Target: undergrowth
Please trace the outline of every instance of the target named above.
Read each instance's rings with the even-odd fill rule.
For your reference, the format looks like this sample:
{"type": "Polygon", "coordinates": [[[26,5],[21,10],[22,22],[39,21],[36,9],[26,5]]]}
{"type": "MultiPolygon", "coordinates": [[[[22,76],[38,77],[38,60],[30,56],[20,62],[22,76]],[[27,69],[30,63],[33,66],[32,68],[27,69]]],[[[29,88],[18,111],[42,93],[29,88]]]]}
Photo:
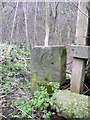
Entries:
{"type": "MultiPolygon", "coordinates": [[[[51,96],[49,94],[46,87],[42,85],[38,91],[34,92],[34,94],[31,94],[31,86],[30,79],[31,81],[30,66],[30,53],[14,45],[2,44],[0,44],[0,82],[0,99],[2,108],[2,112],[1,117],[10,118],[26,118],[37,119],[37,117],[45,119],[50,119],[51,113],[50,108],[54,105],[55,101],[55,99],[51,96]],[[8,110],[11,109],[11,111],[7,114],[5,114],[6,110],[5,110],[7,106],[9,106],[8,110]]],[[[59,89],[59,87],[58,85],[54,85],[53,87],[54,91],[53,92],[59,89]]]]}
{"type": "MultiPolygon", "coordinates": [[[[17,47],[19,46],[4,44],[0,44],[0,101],[1,109],[0,117],[8,119],[16,118],[35,120],[50,120],[50,119],[52,115],[52,110],[53,108],[59,113],[66,110],[72,114],[73,112],[73,117],[75,113],[75,115],[79,115],[80,118],[80,111],[77,112],[75,107],[74,110],[69,104],[69,111],[67,108],[65,103],[65,109],[60,108],[56,105],[56,101],[54,97],[52,95],[59,90],[59,85],[57,84],[52,85],[51,83],[45,84],[39,83],[40,89],[39,89],[33,93],[32,94],[31,87],[33,86],[31,86],[30,61],[31,58],[30,53],[29,53],[24,49],[17,47]]],[[[34,82],[36,78],[34,75],[32,78],[34,82]]],[[[66,103],[66,98],[65,101],[66,103]]],[[[59,99],[58,101],[60,102],[59,99]]]]}
{"type": "Polygon", "coordinates": [[[21,99],[13,101],[13,102],[12,104],[16,106],[18,110],[19,110],[18,115],[13,112],[13,117],[24,118],[31,118],[32,120],[37,118],[38,116],[40,120],[41,118],[42,120],[42,118],[46,120],[48,119],[49,120],[51,116],[51,108],[54,104],[55,103],[55,99],[52,97],[50,97],[48,93],[46,88],[43,86],[41,86],[39,90],[35,92],[34,93],[33,97],[34,98],[30,99],[27,97],[26,96],[21,99]],[[39,112],[39,114],[37,117],[36,113],[39,112]]]}

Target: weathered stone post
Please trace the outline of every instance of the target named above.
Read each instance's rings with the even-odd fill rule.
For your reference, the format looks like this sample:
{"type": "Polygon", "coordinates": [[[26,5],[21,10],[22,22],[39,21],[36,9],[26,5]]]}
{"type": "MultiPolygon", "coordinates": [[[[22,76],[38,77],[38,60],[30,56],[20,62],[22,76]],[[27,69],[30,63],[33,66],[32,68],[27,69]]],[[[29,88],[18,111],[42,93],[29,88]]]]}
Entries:
{"type": "Polygon", "coordinates": [[[41,46],[35,46],[31,51],[31,67],[32,79],[31,81],[33,90],[37,90],[38,88],[38,84],[40,83],[44,84],[43,83],[47,84],[51,82],[53,83],[51,84],[60,83],[60,85],[64,83],[65,83],[66,79],[66,50],[65,46],[49,46],[45,47],[41,46]]]}

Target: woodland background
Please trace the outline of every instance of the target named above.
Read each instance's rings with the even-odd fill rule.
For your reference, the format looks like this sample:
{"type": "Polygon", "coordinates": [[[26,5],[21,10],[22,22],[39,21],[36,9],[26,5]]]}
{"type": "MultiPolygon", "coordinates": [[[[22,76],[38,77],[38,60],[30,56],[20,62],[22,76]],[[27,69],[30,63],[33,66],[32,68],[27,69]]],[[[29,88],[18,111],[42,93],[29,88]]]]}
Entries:
{"type": "MultiPolygon", "coordinates": [[[[0,39],[1,42],[7,42],[22,43],[26,44],[26,32],[25,27],[26,25],[25,20],[25,16],[26,14],[27,24],[27,32],[29,43],[30,43],[32,47],[36,45],[40,45],[42,46],[44,45],[45,33],[46,29],[45,24],[47,18],[46,13],[46,4],[43,2],[26,2],[28,3],[23,2],[19,2],[17,7],[17,4],[16,2],[4,2],[0,3],[0,10],[2,17],[0,17],[0,26],[2,26],[0,31],[2,31],[2,39],[0,39]],[[16,8],[17,8],[17,12],[16,12],[16,8]],[[15,15],[15,13],[16,14],[16,18],[15,15]]],[[[49,45],[57,45],[61,44],[65,45],[69,44],[74,43],[75,39],[75,34],[77,14],[77,9],[78,9],[76,5],[78,5],[77,3],[65,2],[52,2],[50,3],[49,4],[48,16],[49,24],[49,45]]]]}

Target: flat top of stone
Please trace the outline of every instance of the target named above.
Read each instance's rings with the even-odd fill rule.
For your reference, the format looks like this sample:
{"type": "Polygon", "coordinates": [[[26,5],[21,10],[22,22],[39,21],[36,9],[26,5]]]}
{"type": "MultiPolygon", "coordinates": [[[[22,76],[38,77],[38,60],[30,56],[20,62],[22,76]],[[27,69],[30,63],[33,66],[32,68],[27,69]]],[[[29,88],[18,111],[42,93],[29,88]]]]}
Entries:
{"type": "Polygon", "coordinates": [[[32,48],[57,48],[55,47],[60,48],[65,48],[65,46],[63,45],[53,45],[51,46],[35,46],[32,48]]]}

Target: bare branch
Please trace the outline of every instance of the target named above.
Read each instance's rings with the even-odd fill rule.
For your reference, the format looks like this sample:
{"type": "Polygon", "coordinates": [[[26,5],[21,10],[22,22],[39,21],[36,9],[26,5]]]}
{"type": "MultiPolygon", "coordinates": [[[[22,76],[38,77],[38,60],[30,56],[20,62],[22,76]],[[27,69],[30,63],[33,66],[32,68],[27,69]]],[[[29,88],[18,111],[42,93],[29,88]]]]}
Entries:
{"type": "Polygon", "coordinates": [[[82,9],[81,9],[74,3],[69,0],[66,1],[68,1],[76,6],[81,13],[85,16],[89,18],[90,18],[90,16],[84,13],[82,9]]]}

